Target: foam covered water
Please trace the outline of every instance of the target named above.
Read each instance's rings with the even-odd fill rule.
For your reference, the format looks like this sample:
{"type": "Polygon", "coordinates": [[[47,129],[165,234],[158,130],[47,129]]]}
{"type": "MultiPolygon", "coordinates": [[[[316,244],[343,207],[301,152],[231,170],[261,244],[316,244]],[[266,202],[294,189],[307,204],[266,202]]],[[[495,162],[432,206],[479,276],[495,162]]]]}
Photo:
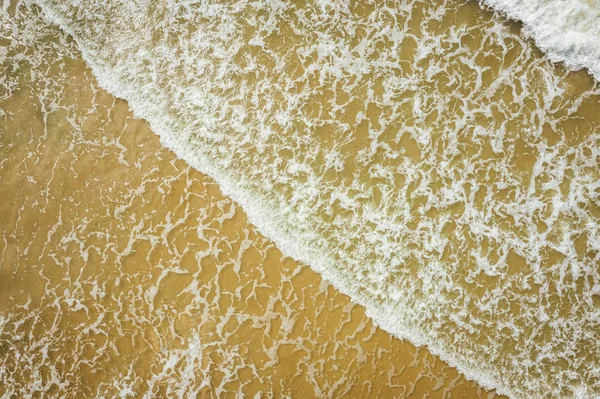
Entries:
{"type": "Polygon", "coordinates": [[[367,310],[367,314],[386,331],[427,347],[481,385],[515,397],[600,396],[598,332],[600,318],[600,234],[599,87],[584,74],[572,74],[554,66],[498,16],[483,11],[474,3],[314,1],[205,2],[60,2],[40,0],[46,16],[72,34],[102,87],[128,101],[137,116],[146,119],[165,145],[195,168],[214,177],[224,192],[243,207],[252,223],[286,254],[306,263],[367,310]]]}
{"type": "Polygon", "coordinates": [[[501,11],[508,17],[522,22],[524,26],[524,34],[532,38],[538,47],[543,50],[550,59],[555,62],[563,62],[569,68],[577,70],[585,67],[596,79],[600,81],[600,2],[596,0],[496,0],[483,0],[484,3],[501,11]]]}
{"type": "Polygon", "coordinates": [[[434,398],[495,397],[424,349],[394,338],[375,326],[360,308],[309,269],[285,256],[250,224],[240,208],[222,194],[214,181],[185,164],[163,146],[145,122],[134,118],[125,102],[100,89],[69,35],[40,18],[38,7],[11,1],[4,10],[0,33],[0,398],[58,397],[62,398],[265,397],[423,397],[434,398]]]}

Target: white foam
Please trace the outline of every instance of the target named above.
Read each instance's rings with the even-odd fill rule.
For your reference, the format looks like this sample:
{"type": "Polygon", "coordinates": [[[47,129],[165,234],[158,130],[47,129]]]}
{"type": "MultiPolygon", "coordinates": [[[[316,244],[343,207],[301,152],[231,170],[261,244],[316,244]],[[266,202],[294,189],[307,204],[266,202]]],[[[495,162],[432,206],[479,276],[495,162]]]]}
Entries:
{"type": "MultiPolygon", "coordinates": [[[[442,72],[453,76],[444,57],[434,57],[458,44],[458,60],[481,76],[486,72],[469,49],[460,47],[461,35],[468,36],[468,30],[456,30],[454,35],[421,33],[425,44],[414,59],[414,84],[393,76],[407,62],[391,51],[381,60],[367,60],[375,46],[350,47],[350,41],[319,34],[319,14],[299,15],[307,37],[314,33],[318,42],[312,49],[296,49],[299,57],[306,51],[314,57],[301,78],[331,85],[343,79],[342,88],[356,90],[359,101],[388,106],[388,118],[381,117],[369,126],[367,135],[337,118],[311,117],[295,111],[311,102],[321,87],[296,91],[286,71],[274,75],[269,66],[260,79],[237,84],[233,59],[245,43],[236,31],[235,9],[205,3],[196,10],[208,23],[195,32],[193,21],[176,28],[168,18],[155,23],[145,19],[151,13],[142,5],[125,2],[107,4],[62,4],[39,0],[47,17],[73,36],[102,87],[127,101],[137,117],[146,119],[165,145],[195,168],[217,180],[223,192],[242,206],[251,222],[287,255],[307,264],[366,309],[367,314],[386,331],[427,348],[483,386],[514,397],[526,397],[536,392],[557,396],[576,385],[577,395],[600,393],[594,374],[599,360],[593,352],[591,362],[574,353],[571,346],[589,338],[600,320],[597,309],[579,300],[568,322],[560,323],[560,306],[549,300],[548,287],[556,287],[568,298],[581,295],[564,278],[581,263],[591,277],[594,265],[568,250],[574,239],[565,230],[575,225],[595,242],[599,234],[597,224],[581,225],[590,216],[579,209],[575,197],[554,208],[544,220],[552,234],[537,234],[534,205],[543,193],[524,189],[519,174],[508,168],[515,142],[505,121],[518,122],[519,115],[503,104],[501,125],[472,139],[480,148],[489,143],[499,160],[482,160],[481,151],[472,158],[457,162],[466,134],[476,128],[475,118],[484,115],[494,120],[489,104],[497,88],[509,87],[516,93],[525,93],[529,69],[549,77],[533,96],[523,96],[535,103],[535,115],[522,131],[537,156],[537,171],[528,182],[535,187],[537,177],[554,191],[551,203],[559,204],[566,169],[574,174],[570,192],[586,192],[578,200],[593,201],[597,175],[583,179],[582,164],[592,162],[593,156],[577,157],[586,147],[596,155],[600,138],[596,131],[578,145],[549,149],[537,134],[545,123],[557,124],[561,117],[553,115],[552,102],[561,95],[560,80],[546,61],[534,58],[528,46],[502,29],[499,20],[483,24],[486,38],[500,44],[509,39],[522,46],[520,65],[508,67],[489,88],[479,84],[463,96],[458,85],[453,97],[461,113],[446,117],[448,99],[435,90],[422,89],[442,72]],[[479,244],[475,257],[481,260],[471,269],[459,259],[442,260],[448,238],[442,229],[453,221],[480,242],[489,241],[498,250],[496,259],[479,244]],[[419,161],[410,161],[406,148],[394,149],[381,136],[394,120],[409,120],[400,105],[408,102],[416,123],[399,126],[397,138],[408,137],[418,143],[424,154],[419,161]],[[304,123],[307,128],[330,122],[337,139],[331,152],[291,122],[304,123]],[[476,207],[475,192],[464,187],[479,184],[472,176],[484,169],[498,173],[498,181],[489,183],[483,209],[476,207]],[[327,181],[315,159],[322,153],[344,168],[351,183],[327,181]],[[532,271],[524,276],[508,273],[510,253],[525,258],[532,271]],[[561,264],[541,268],[545,247],[568,255],[561,264]],[[183,38],[183,49],[151,41],[153,31],[183,38]],[[343,162],[337,152],[353,137],[368,142],[356,153],[345,154],[343,162]],[[552,331],[540,354],[529,325],[552,331]],[[524,237],[495,223],[495,217],[514,218],[516,227],[526,226],[524,237]],[[484,284],[481,271],[489,277],[502,277],[480,294],[462,282],[484,284]],[[378,94],[369,86],[374,80],[362,76],[369,70],[390,83],[378,94]],[[437,163],[432,142],[434,134],[444,135],[444,158],[437,163]],[[385,181],[371,187],[361,182],[359,173],[351,174],[352,161],[374,181],[385,181]],[[521,294],[521,284],[534,280],[540,287],[538,294],[521,294]],[[509,187],[518,194],[508,203],[493,196],[509,187]],[[566,368],[556,372],[545,360],[569,359],[566,368]],[[438,127],[432,129],[425,118],[436,107],[438,127]],[[453,181],[435,192],[434,175],[453,181]],[[444,214],[456,203],[465,205],[461,215],[444,214]],[[521,306],[520,314],[505,309],[504,300],[521,306]],[[417,256],[417,272],[410,272],[409,255],[417,256]],[[425,198],[421,207],[410,209],[418,198],[425,198]],[[394,183],[399,172],[405,180],[404,185],[394,183]],[[430,219],[427,212],[438,209],[440,214],[430,219]],[[261,102],[276,94],[279,102],[261,102]],[[291,160],[276,154],[283,149],[291,160]],[[573,385],[573,376],[586,380],[573,385]],[[274,134],[263,134],[271,128],[280,130],[274,134]],[[494,315],[488,321],[477,313],[494,315]],[[111,15],[110,24],[100,15],[111,15]],[[385,165],[388,158],[399,162],[385,165]],[[465,310],[475,306],[474,315],[465,310]]],[[[386,21],[348,21],[343,2],[332,2],[335,13],[322,15],[323,20],[348,23],[348,30],[371,25],[373,37],[386,29],[386,21]]],[[[270,53],[261,53],[283,68],[296,61],[270,53]]],[[[255,2],[277,20],[283,7],[255,2]]],[[[413,17],[409,8],[390,10],[409,19],[413,17]]],[[[261,63],[251,59],[244,68],[255,71],[261,63]]],[[[249,43],[263,43],[269,32],[263,32],[262,38],[249,38],[249,43]]],[[[470,242],[462,238],[456,251],[460,251],[470,242]]],[[[179,11],[175,6],[165,14],[175,17],[179,11]]],[[[363,112],[362,123],[370,121],[363,112]]],[[[392,42],[397,34],[385,37],[392,42]]]]}
{"type": "Polygon", "coordinates": [[[524,27],[523,33],[534,40],[536,45],[554,62],[563,62],[569,69],[576,70],[586,68],[594,78],[600,81],[600,1],[596,0],[482,0],[485,4],[503,12],[510,19],[521,21],[524,27]]]}

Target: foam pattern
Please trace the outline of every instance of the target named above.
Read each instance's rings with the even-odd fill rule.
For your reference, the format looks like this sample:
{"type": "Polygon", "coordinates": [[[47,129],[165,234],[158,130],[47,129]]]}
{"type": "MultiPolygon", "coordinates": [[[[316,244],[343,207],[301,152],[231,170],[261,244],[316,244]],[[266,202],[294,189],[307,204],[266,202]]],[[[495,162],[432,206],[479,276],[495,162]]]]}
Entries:
{"type": "Polygon", "coordinates": [[[72,35],[103,89],[127,101],[138,117],[146,119],[164,144],[192,166],[215,179],[225,194],[240,204],[258,230],[276,243],[283,253],[309,265],[365,309],[368,315],[386,331],[427,348],[484,386],[515,397],[595,397],[600,395],[600,350],[598,346],[600,313],[600,185],[599,86],[583,73],[571,73],[552,64],[499,15],[480,9],[477,3],[409,1],[305,1],[202,2],[66,1],[38,0],[48,18],[72,35]]]}
{"type": "Polygon", "coordinates": [[[520,21],[524,27],[523,33],[534,40],[535,44],[554,62],[563,62],[568,68],[576,70],[586,68],[595,78],[600,81],[600,2],[596,0],[587,1],[547,0],[484,0],[483,3],[503,12],[507,17],[520,21]]]}

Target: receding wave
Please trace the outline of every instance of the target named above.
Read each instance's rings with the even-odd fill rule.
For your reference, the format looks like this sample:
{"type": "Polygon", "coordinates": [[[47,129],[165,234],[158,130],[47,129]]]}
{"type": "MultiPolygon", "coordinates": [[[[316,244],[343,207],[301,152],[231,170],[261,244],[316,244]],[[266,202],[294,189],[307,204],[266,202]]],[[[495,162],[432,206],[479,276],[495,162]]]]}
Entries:
{"type": "MultiPolygon", "coordinates": [[[[164,144],[191,165],[214,178],[226,194],[242,205],[250,220],[286,254],[307,264],[364,307],[376,323],[389,332],[429,349],[484,386],[515,397],[600,396],[600,273],[600,173],[599,88],[586,74],[570,73],[549,63],[515,29],[475,3],[411,1],[404,2],[288,1],[221,2],[39,1],[47,17],[73,35],[102,87],[127,100],[137,116],[147,119],[164,144]]],[[[539,46],[545,47],[531,27],[539,46]]]]}

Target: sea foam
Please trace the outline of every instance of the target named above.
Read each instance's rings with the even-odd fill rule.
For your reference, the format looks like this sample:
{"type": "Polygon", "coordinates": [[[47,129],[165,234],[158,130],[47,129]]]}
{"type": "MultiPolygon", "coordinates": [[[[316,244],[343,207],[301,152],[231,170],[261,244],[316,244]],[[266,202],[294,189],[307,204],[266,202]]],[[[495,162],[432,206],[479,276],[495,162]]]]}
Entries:
{"type": "Polygon", "coordinates": [[[365,309],[384,330],[430,350],[484,386],[515,397],[550,396],[596,396],[600,394],[598,336],[600,317],[596,296],[600,285],[599,176],[600,137],[597,124],[582,122],[581,112],[597,106],[600,91],[596,85],[576,93],[569,81],[546,60],[536,56],[530,45],[508,30],[499,19],[458,1],[438,5],[422,2],[352,4],[344,1],[322,1],[301,5],[284,1],[225,4],[218,2],[65,2],[38,0],[48,18],[72,34],[102,87],[127,101],[138,117],[146,119],[164,144],[192,166],[216,179],[224,192],[242,206],[253,224],[286,254],[309,265],[365,309]]]}
{"type": "Polygon", "coordinates": [[[569,68],[575,70],[586,68],[595,79],[600,80],[600,1],[596,0],[483,0],[483,3],[503,12],[510,19],[521,21],[524,27],[523,33],[534,40],[535,44],[554,62],[562,62],[569,68]]]}

